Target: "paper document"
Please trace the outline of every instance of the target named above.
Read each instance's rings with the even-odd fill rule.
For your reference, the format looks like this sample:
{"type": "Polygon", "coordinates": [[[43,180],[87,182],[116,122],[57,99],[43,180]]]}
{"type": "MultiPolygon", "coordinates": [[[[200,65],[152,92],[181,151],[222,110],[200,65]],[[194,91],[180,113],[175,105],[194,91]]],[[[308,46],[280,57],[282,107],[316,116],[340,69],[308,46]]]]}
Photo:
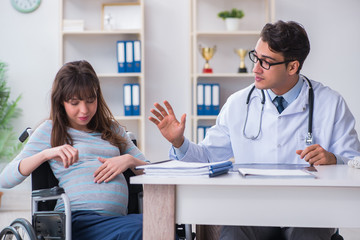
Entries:
{"type": "Polygon", "coordinates": [[[315,178],[316,176],[306,171],[304,171],[300,169],[265,169],[245,168],[239,168],[238,170],[241,175],[245,177],[290,177],[288,178],[297,177],[306,177],[315,178]]]}
{"type": "Polygon", "coordinates": [[[144,170],[145,174],[149,175],[166,176],[189,176],[208,175],[211,177],[223,174],[228,172],[232,167],[232,161],[226,161],[210,163],[204,163],[186,162],[175,160],[169,160],[167,161],[159,162],[151,164],[143,165],[135,167],[137,170],[142,169],[144,170]]]}

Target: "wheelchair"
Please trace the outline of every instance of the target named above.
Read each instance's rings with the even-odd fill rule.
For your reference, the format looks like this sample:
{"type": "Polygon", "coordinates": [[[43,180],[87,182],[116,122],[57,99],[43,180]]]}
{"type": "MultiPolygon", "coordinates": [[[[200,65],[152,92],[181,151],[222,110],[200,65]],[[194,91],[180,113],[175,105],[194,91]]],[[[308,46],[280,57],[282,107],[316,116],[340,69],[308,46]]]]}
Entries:
{"type": "MultiPolygon", "coordinates": [[[[71,216],[70,203],[69,199],[62,188],[58,187],[58,182],[53,173],[48,162],[46,162],[41,165],[31,174],[32,196],[32,208],[31,213],[32,219],[32,223],[25,219],[21,218],[16,219],[8,226],[3,229],[0,233],[0,240],[66,240],[71,240],[71,216]],[[63,212],[54,211],[57,199],[59,199],[62,198],[65,206],[65,211],[63,212]]],[[[123,173],[127,182],[129,192],[128,211],[129,214],[142,212],[142,194],[143,190],[142,185],[138,185],[130,184],[130,177],[136,175],[129,169],[123,173]]],[[[23,142],[27,139],[30,133],[30,128],[27,128],[18,139],[23,142]]],[[[136,146],[136,140],[133,135],[129,131],[128,134],[136,146]]]]}
{"type": "MultiPolygon", "coordinates": [[[[25,219],[21,218],[15,219],[9,226],[4,228],[0,233],[0,240],[71,240],[71,212],[69,199],[62,188],[58,187],[58,182],[53,173],[48,162],[41,164],[31,175],[32,193],[32,208],[31,212],[32,218],[32,223],[25,219]],[[60,212],[54,211],[57,199],[62,198],[65,206],[65,212],[60,212]]],[[[128,209],[128,214],[134,214],[143,213],[142,209],[143,189],[141,184],[130,184],[130,177],[136,175],[129,169],[123,173],[127,183],[129,192],[128,209]]],[[[193,240],[196,234],[192,233],[190,224],[176,224],[175,229],[179,240],[193,240]]],[[[27,128],[18,139],[22,142],[26,140],[30,134],[32,128],[27,128]]],[[[134,134],[130,132],[126,132],[131,139],[136,146],[137,142],[134,134]]]]}

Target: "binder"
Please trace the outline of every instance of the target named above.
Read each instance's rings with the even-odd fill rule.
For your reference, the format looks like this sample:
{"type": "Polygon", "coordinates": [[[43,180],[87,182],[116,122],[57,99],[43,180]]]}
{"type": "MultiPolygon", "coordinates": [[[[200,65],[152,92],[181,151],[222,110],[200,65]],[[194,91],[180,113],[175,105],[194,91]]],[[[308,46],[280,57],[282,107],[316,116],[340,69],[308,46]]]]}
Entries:
{"type": "Polygon", "coordinates": [[[136,116],[140,115],[140,88],[139,84],[132,84],[132,115],[136,116]]]}
{"type": "Polygon", "coordinates": [[[212,115],[218,115],[219,113],[220,105],[219,107],[220,97],[220,85],[216,83],[214,84],[212,84],[212,109],[211,111],[212,115]]]}
{"type": "Polygon", "coordinates": [[[125,42],[123,41],[117,41],[117,57],[118,69],[118,73],[122,73],[125,72],[125,42]]]}
{"type": "Polygon", "coordinates": [[[197,129],[197,143],[199,143],[204,139],[205,133],[204,134],[205,128],[202,126],[198,126],[197,129]]]}
{"type": "Polygon", "coordinates": [[[127,116],[131,116],[132,114],[132,88],[131,84],[124,84],[123,87],[123,93],[124,115],[127,116]]]}
{"type": "Polygon", "coordinates": [[[197,115],[204,115],[204,84],[198,84],[197,87],[197,115]]]}
{"type": "Polygon", "coordinates": [[[204,126],[204,139],[206,135],[208,130],[213,126],[204,126]]]}
{"type": "Polygon", "coordinates": [[[134,71],[133,54],[134,54],[133,41],[125,41],[125,50],[126,64],[125,71],[128,72],[132,72],[134,71]]]}
{"type": "Polygon", "coordinates": [[[134,70],[132,71],[137,72],[141,72],[141,47],[140,40],[136,40],[133,42],[134,52],[134,70]]]}
{"type": "Polygon", "coordinates": [[[211,101],[212,95],[211,90],[212,92],[212,88],[211,84],[204,84],[204,115],[211,115],[211,107],[212,99],[211,101]]]}

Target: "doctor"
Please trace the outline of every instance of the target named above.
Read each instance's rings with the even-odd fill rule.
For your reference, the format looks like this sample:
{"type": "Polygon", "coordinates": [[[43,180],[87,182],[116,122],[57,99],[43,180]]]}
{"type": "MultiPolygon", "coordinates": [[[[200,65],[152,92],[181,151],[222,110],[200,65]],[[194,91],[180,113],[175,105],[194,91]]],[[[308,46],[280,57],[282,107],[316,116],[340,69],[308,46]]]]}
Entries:
{"type": "MultiPolygon", "coordinates": [[[[228,98],[217,118],[216,123],[208,132],[204,140],[198,144],[193,143],[184,137],[186,114],[182,115],[180,122],[176,119],[173,109],[168,102],[164,101],[166,108],[155,102],[156,109],[150,109],[154,116],[148,119],[158,126],[162,134],[172,145],[170,157],[184,161],[199,162],[213,162],[225,160],[234,157],[236,163],[276,163],[299,164],[307,162],[314,165],[337,164],[345,164],[355,156],[360,156],[360,145],[355,128],[355,120],[343,98],[336,92],[318,82],[308,80],[299,73],[310,50],[310,45],[306,31],[302,26],[295,22],[287,22],[279,21],[273,24],[265,24],[254,50],[249,53],[249,57],[254,63],[255,82],[250,86],[235,93],[228,98]],[[313,102],[313,112],[309,107],[313,102]]],[[[281,234],[287,239],[330,239],[335,229],[257,227],[248,227],[224,226],[221,235],[221,239],[273,239],[274,234],[281,234]]]]}

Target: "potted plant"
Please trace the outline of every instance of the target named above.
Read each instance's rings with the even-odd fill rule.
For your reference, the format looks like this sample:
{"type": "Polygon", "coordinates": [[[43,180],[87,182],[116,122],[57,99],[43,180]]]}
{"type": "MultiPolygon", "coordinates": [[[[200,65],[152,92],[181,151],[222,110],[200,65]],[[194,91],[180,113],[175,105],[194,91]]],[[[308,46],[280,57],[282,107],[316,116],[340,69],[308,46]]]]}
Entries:
{"type": "MultiPolygon", "coordinates": [[[[19,116],[21,112],[17,105],[21,97],[22,96],[18,96],[14,101],[10,100],[10,90],[7,86],[6,75],[6,64],[0,61],[0,173],[3,167],[10,161],[11,161],[16,154],[21,150],[22,145],[19,141],[13,129],[11,120],[19,116]]],[[[2,192],[0,192],[0,203],[1,201],[2,192]]]]}
{"type": "Polygon", "coordinates": [[[219,17],[226,21],[225,22],[227,30],[231,31],[235,31],[239,29],[240,21],[240,19],[244,17],[244,13],[242,10],[235,8],[233,8],[229,11],[222,11],[218,13],[218,17],[219,17]]]}

